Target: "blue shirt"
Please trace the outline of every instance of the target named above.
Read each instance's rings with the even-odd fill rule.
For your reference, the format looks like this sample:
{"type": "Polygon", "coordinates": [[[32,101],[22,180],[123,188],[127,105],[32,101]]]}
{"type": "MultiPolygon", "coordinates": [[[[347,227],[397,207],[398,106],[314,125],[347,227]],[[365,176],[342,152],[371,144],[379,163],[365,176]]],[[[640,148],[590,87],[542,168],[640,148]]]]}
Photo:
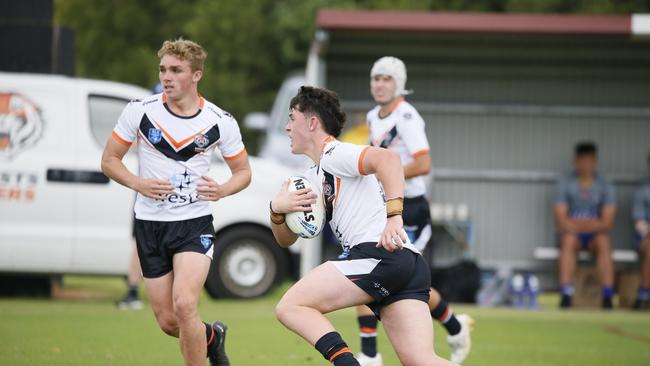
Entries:
{"type": "Polygon", "coordinates": [[[596,173],[590,187],[581,187],[575,172],[572,172],[559,178],[557,183],[555,203],[563,203],[567,205],[570,217],[576,219],[592,219],[599,218],[602,210],[604,206],[615,206],[616,199],[614,186],[601,175],[596,173]]]}
{"type": "Polygon", "coordinates": [[[636,190],[633,201],[632,212],[632,217],[635,222],[640,220],[644,220],[650,224],[650,181],[636,190]]]}

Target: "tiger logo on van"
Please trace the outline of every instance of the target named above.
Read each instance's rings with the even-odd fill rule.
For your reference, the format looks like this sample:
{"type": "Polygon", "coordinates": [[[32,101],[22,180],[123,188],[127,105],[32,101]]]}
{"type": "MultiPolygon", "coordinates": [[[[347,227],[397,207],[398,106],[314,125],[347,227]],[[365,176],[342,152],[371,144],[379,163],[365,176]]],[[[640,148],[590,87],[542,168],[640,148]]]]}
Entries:
{"type": "Polygon", "coordinates": [[[14,157],[17,153],[34,145],[42,136],[44,127],[44,123],[39,108],[32,102],[26,98],[18,94],[12,93],[4,93],[0,92],[0,159],[8,160],[14,157]]]}

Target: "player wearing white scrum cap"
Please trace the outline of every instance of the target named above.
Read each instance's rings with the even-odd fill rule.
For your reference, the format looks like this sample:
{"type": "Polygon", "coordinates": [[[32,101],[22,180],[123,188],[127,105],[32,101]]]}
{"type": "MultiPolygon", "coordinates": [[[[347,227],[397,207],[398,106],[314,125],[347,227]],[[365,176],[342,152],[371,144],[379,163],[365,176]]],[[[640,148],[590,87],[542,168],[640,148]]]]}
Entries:
{"type": "MultiPolygon", "coordinates": [[[[431,220],[428,201],[426,197],[426,176],[431,168],[430,150],[425,131],[425,122],[417,111],[411,104],[404,100],[404,96],[413,92],[405,89],[407,77],[406,67],[400,59],[386,55],[375,62],[370,73],[371,94],[378,105],[367,114],[367,120],[371,145],[394,151],[399,154],[404,171],[405,182],[403,219],[404,228],[415,247],[422,252],[432,238],[431,220]]],[[[431,316],[439,321],[448,333],[448,342],[452,352],[450,357],[453,362],[461,363],[469,353],[471,347],[470,330],[473,320],[468,315],[460,314],[457,318],[437,291],[430,288],[428,304],[431,316]]],[[[376,331],[378,322],[372,311],[365,306],[358,306],[357,311],[361,342],[361,352],[357,357],[362,366],[382,366],[383,362],[381,356],[377,351],[376,331]]]]}
{"type": "Polygon", "coordinates": [[[390,76],[395,82],[396,87],[395,90],[394,97],[398,97],[411,94],[414,91],[405,89],[405,85],[407,80],[407,74],[405,64],[398,58],[390,56],[384,56],[375,62],[371,70],[371,80],[378,75],[383,75],[390,76]]]}

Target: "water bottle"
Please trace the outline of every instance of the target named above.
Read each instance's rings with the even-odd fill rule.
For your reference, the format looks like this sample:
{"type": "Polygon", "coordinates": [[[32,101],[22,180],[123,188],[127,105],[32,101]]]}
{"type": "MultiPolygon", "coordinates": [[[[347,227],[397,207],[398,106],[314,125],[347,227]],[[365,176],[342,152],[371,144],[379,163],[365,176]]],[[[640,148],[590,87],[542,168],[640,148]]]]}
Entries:
{"type": "Polygon", "coordinates": [[[520,274],[515,274],[511,280],[512,302],[512,306],[516,308],[524,308],[524,297],[525,281],[524,277],[520,274]]]}
{"type": "Polygon", "coordinates": [[[538,309],[538,298],[540,291],[539,279],[535,274],[529,273],[526,279],[527,295],[528,299],[527,304],[528,302],[528,308],[533,309],[538,309]]]}

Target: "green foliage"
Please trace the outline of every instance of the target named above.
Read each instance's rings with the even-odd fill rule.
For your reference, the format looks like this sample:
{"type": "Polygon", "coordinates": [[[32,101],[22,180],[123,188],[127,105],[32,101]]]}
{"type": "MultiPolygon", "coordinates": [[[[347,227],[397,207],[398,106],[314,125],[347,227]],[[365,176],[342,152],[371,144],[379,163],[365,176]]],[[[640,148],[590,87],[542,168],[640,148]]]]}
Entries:
{"type": "Polygon", "coordinates": [[[75,30],[77,72],[79,76],[122,81],[149,87],[157,81],[157,57],[155,53],[164,39],[181,36],[186,21],[193,8],[194,0],[189,0],[182,3],[168,0],[152,1],[140,1],[118,0],[113,1],[91,0],[55,0],[55,20],[58,24],[75,30]]]}
{"type": "Polygon", "coordinates": [[[196,41],[204,46],[208,53],[204,75],[200,90],[205,97],[228,110],[240,119],[249,111],[270,109],[276,91],[286,74],[295,70],[304,68],[309,45],[314,33],[316,12],[322,8],[383,10],[502,12],[536,12],[618,14],[634,12],[650,12],[650,0],[362,0],[249,0],[244,2],[232,0],[187,0],[182,2],[169,0],[55,0],[55,20],[58,24],[75,30],[77,71],[78,76],[122,81],[149,87],[157,82],[157,51],[163,40],[182,36],[196,41]]]}

